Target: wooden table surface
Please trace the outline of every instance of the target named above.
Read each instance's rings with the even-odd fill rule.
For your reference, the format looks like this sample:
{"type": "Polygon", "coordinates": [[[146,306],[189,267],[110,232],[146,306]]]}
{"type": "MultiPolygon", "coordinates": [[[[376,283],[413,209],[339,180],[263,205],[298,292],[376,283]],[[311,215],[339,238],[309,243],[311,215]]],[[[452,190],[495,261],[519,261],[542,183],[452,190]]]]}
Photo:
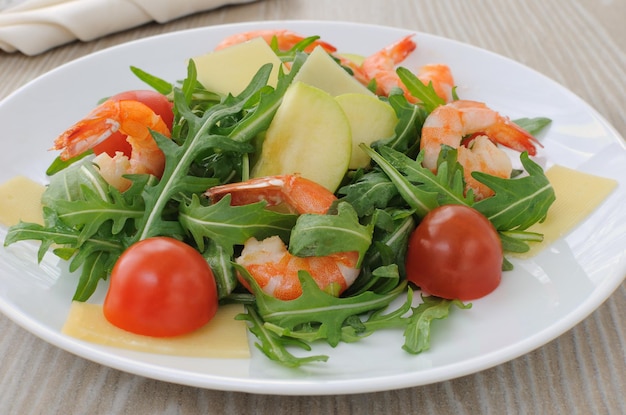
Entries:
{"type": "MultiPolygon", "coordinates": [[[[626,287],[623,283],[611,297],[585,320],[553,341],[519,358],[472,375],[425,386],[366,394],[327,396],[271,396],[208,390],[168,383],[121,372],[80,358],[46,343],[0,314],[0,414],[151,414],[234,413],[277,414],[410,413],[445,414],[449,413],[626,414],[626,324],[626,287]]],[[[29,81],[64,63],[107,47],[148,36],[190,28],[245,21],[294,19],[348,21],[394,26],[438,35],[468,43],[514,59],[554,79],[584,99],[612,124],[622,136],[626,136],[626,1],[622,0],[497,0],[414,0],[265,0],[259,2],[201,13],[166,24],[150,24],[85,43],[76,42],[33,57],[0,52],[0,100],[29,81]]],[[[1,137],[5,145],[10,145],[10,137],[1,137]]]]}

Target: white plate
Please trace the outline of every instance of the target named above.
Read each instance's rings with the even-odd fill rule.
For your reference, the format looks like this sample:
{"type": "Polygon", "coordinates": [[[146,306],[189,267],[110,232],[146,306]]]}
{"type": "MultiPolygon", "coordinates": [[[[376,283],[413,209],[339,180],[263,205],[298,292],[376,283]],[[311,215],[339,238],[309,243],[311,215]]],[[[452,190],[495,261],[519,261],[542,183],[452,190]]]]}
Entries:
{"type": "MultiPolygon", "coordinates": [[[[176,358],[103,347],[75,340],[60,333],[75,285],[74,277],[51,254],[40,267],[35,263],[36,244],[20,243],[0,251],[0,310],[17,323],[48,342],[77,355],[117,369],[157,379],[206,388],[270,394],[299,395],[356,393],[401,388],[441,381],[480,371],[527,353],[564,333],[590,314],[619,286],[626,274],[626,151],[622,137],[600,116],[577,96],[529,68],[484,50],[434,36],[417,33],[418,51],[403,64],[411,69],[423,63],[442,62],[451,65],[461,98],[481,100],[512,118],[546,116],[554,120],[543,140],[545,147],[539,159],[618,180],[620,186],[593,215],[564,238],[530,261],[515,261],[516,270],[506,273],[500,287],[492,294],[476,302],[470,311],[454,310],[451,318],[434,324],[431,350],[413,357],[402,350],[402,333],[395,331],[380,332],[357,344],[342,344],[333,350],[318,346],[313,352],[330,354],[328,363],[313,364],[296,370],[279,367],[254,350],[250,360],[176,358]]],[[[44,184],[44,170],[55,155],[47,152],[55,136],[88,111],[99,98],[124,90],[145,87],[127,69],[131,64],[170,81],[184,78],[187,58],[207,52],[225,35],[260,28],[287,28],[306,35],[318,34],[342,51],[367,55],[410,33],[401,29],[334,22],[266,22],[210,27],[149,38],[105,50],[62,66],[31,82],[0,103],[0,126],[11,145],[0,154],[0,183],[20,173],[44,184]]]]}

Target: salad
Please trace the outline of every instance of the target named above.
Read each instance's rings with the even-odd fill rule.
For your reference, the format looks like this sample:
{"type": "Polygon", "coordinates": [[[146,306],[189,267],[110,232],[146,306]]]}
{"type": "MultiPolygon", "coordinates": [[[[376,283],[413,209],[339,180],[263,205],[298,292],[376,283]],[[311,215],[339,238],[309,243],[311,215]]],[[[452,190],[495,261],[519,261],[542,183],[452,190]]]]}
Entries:
{"type": "MultiPolygon", "coordinates": [[[[487,126],[470,131],[461,130],[456,146],[444,143],[436,131],[428,130],[449,111],[483,111],[498,115],[483,105],[462,101],[452,86],[442,92],[436,88],[451,83],[433,77],[427,84],[407,68],[380,71],[381,76],[362,70],[365,64],[342,57],[315,37],[293,39],[285,45],[277,41],[287,36],[273,33],[267,41],[289,70],[281,70],[275,85],[269,83],[272,65],[260,67],[248,85],[236,95],[208,91],[199,81],[195,63],[191,59],[185,80],[175,83],[159,79],[136,67],[131,70],[154,90],[150,92],[128,92],[110,98],[55,142],[62,155],[49,167],[50,183],[43,197],[45,225],[22,223],[10,228],[4,244],[27,240],[41,240],[40,259],[51,247],[79,276],[73,301],[86,301],[103,280],[111,280],[104,307],[108,320],[125,329],[153,336],[176,335],[208,322],[219,304],[234,302],[245,304],[246,313],[241,315],[258,341],[257,346],[271,359],[293,368],[309,362],[326,360],[327,356],[295,356],[290,348],[297,345],[308,351],[312,342],[355,342],[381,329],[395,329],[404,333],[403,349],[412,354],[428,350],[431,321],[447,317],[452,307],[470,308],[470,301],[496,289],[502,273],[511,267],[503,253],[524,251],[542,236],[524,231],[531,225],[544,219],[555,195],[541,168],[529,156],[530,144],[519,156],[523,171],[509,170],[506,178],[474,170],[464,163],[463,148],[486,148],[491,156],[492,148],[481,138],[491,134],[485,127],[507,123],[505,118],[496,118],[487,126]],[[392,134],[358,147],[369,157],[367,165],[344,168],[337,186],[319,186],[292,170],[270,175],[254,170],[261,160],[277,161],[264,153],[271,141],[269,132],[291,95],[302,96],[309,92],[297,92],[296,76],[313,53],[312,46],[323,47],[349,75],[365,85],[393,110],[396,120],[392,134]],[[268,294],[250,261],[240,260],[250,244],[268,241],[287,245],[290,258],[330,258],[357,272],[350,284],[340,288],[334,278],[328,286],[319,286],[317,271],[307,265],[294,270],[301,291],[294,299],[268,294]],[[101,131],[89,145],[75,137],[103,113],[121,122],[114,130],[101,131]],[[292,180],[306,184],[304,193],[324,201],[322,213],[289,198],[292,180]],[[479,292],[455,292],[450,273],[473,289],[486,284],[479,292]],[[448,252],[429,251],[428,239],[449,246],[448,252]],[[119,182],[102,172],[113,171],[126,162],[119,182]],[[421,146],[425,136],[438,146],[434,155],[421,146]],[[267,207],[277,201],[274,186],[278,180],[279,205],[289,205],[286,211],[267,207]],[[148,281],[156,276],[169,282],[150,291],[148,281]],[[464,247],[473,243],[482,250],[469,254],[458,246],[459,234],[464,247]],[[417,299],[416,288],[430,288],[417,299]],[[262,193],[254,183],[263,182],[262,193]]],[[[535,118],[516,121],[533,135],[540,131],[550,120],[535,118]]],[[[374,63],[381,69],[380,53],[374,63]]]]}

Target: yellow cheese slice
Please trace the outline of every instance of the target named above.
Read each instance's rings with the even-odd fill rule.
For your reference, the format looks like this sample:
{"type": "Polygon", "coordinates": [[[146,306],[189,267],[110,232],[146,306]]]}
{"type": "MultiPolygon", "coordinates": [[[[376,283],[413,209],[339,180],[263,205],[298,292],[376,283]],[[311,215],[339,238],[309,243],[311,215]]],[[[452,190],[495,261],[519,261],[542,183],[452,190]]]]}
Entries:
{"type": "Polygon", "coordinates": [[[562,166],[555,165],[546,172],[546,176],[554,188],[556,199],[549,211],[546,220],[542,223],[538,223],[530,227],[527,231],[540,233],[544,235],[543,242],[531,244],[531,249],[524,253],[510,254],[520,258],[529,258],[535,255],[558,239],[565,235],[582,221],[602,203],[615,188],[618,184],[615,180],[596,176],[567,168],[562,166]]]}
{"type": "Polygon", "coordinates": [[[20,220],[26,222],[43,224],[41,197],[45,189],[43,185],[39,184],[28,178],[21,176],[17,176],[0,185],[0,223],[7,226],[11,226],[17,224],[20,220]]]}
{"type": "Polygon", "coordinates": [[[189,334],[168,338],[157,338],[130,333],[111,324],[104,316],[101,305],[79,302],[73,302],[66,322],[62,329],[63,333],[81,340],[103,345],[116,347],[143,352],[190,357],[223,358],[250,358],[250,352],[247,339],[247,328],[245,322],[233,318],[244,311],[242,305],[234,304],[224,305],[219,308],[217,313],[209,323],[201,328],[189,334]]]}

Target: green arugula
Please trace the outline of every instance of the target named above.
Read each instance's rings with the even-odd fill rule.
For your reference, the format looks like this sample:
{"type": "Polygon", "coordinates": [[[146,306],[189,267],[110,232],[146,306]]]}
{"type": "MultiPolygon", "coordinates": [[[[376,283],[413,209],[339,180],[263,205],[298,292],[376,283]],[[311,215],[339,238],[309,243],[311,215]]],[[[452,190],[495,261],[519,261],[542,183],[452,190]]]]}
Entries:
{"type": "Polygon", "coordinates": [[[291,234],[289,250],[295,256],[325,256],[333,253],[346,251],[346,247],[350,247],[349,251],[357,251],[359,255],[359,265],[370,245],[373,230],[371,226],[364,226],[360,224],[359,219],[355,211],[347,202],[338,203],[336,215],[327,215],[305,214],[299,216],[291,234]]]}
{"type": "Polygon", "coordinates": [[[266,322],[292,331],[298,327],[312,323],[318,323],[317,331],[317,339],[323,338],[333,347],[340,343],[343,321],[352,316],[357,316],[363,313],[387,307],[390,302],[406,291],[406,282],[398,285],[396,289],[386,294],[378,294],[371,292],[366,292],[356,296],[340,298],[327,293],[320,289],[307,272],[300,271],[298,277],[302,286],[303,294],[294,300],[286,301],[280,300],[266,294],[262,290],[244,268],[238,266],[238,269],[252,288],[256,299],[256,305],[262,318],[266,322]]]}
{"type": "Polygon", "coordinates": [[[285,366],[295,368],[307,363],[318,362],[324,362],[328,360],[328,356],[320,355],[301,357],[296,357],[287,350],[287,346],[297,346],[307,351],[312,349],[308,343],[294,339],[286,339],[278,335],[274,332],[268,329],[268,325],[263,320],[256,309],[253,305],[246,305],[246,314],[240,314],[235,318],[249,322],[249,329],[257,338],[259,342],[255,342],[255,346],[265,354],[268,358],[285,366]]]}
{"type": "MultiPolygon", "coordinates": [[[[240,95],[218,96],[199,84],[193,60],[189,61],[186,78],[175,85],[132,66],[131,72],[174,102],[174,122],[171,139],[152,131],[152,136],[165,155],[165,168],[160,180],[148,175],[128,175],[132,186],[121,194],[103,179],[91,153],[65,162],[56,159],[49,168],[50,183],[42,198],[45,225],[21,223],[9,229],[4,246],[23,240],[40,240],[39,262],[48,250],[70,262],[70,272],[81,270],[73,300],[85,301],[92,295],[100,281],[106,279],[122,251],[137,241],[159,235],[181,239],[200,250],[215,274],[220,300],[245,303],[247,313],[238,316],[258,339],[256,346],[271,359],[291,368],[328,359],[322,355],[299,357],[290,352],[291,346],[310,351],[312,342],[325,342],[334,347],[340,342],[355,342],[383,329],[403,329],[404,349],[411,354],[429,349],[433,321],[447,317],[453,306],[466,310],[471,304],[423,296],[418,306],[413,306],[414,294],[405,279],[404,263],[409,238],[421,218],[434,208],[446,204],[462,204],[474,207],[488,218],[499,231],[504,248],[512,253],[528,250],[528,241],[541,239],[541,235],[525,231],[532,224],[543,220],[555,195],[541,168],[524,153],[520,157],[525,172],[514,179],[500,179],[477,171],[471,174],[496,192],[491,198],[475,202],[472,192],[465,193],[463,171],[454,148],[444,147],[439,156],[437,174],[423,167],[419,147],[421,130],[427,115],[445,102],[437,96],[432,85],[425,85],[404,67],[396,72],[418,104],[409,103],[399,88],[386,98],[399,118],[393,137],[360,147],[373,158],[372,168],[349,172],[329,214],[284,214],[266,209],[266,202],[230,207],[230,195],[213,204],[201,195],[211,186],[248,179],[250,167],[263,133],[267,130],[285,93],[307,56],[302,50],[319,37],[309,37],[287,52],[279,52],[276,38],[271,45],[282,60],[291,62],[289,73],[280,70],[277,87],[267,86],[271,65],[263,66],[240,95]],[[277,234],[289,247],[290,254],[301,256],[323,256],[338,252],[357,251],[360,274],[355,283],[340,297],[320,289],[305,270],[297,274],[304,293],[296,299],[287,302],[266,295],[244,268],[232,261],[235,254],[249,237],[262,239],[277,234]],[[238,293],[238,276],[245,279],[255,296],[238,293]],[[401,306],[392,309],[391,304],[404,296],[401,306]]],[[[535,134],[550,124],[548,118],[518,119],[517,123],[535,134]]]]}
{"type": "Polygon", "coordinates": [[[420,105],[423,106],[427,113],[431,113],[437,107],[446,103],[445,101],[437,95],[432,85],[432,82],[426,85],[420,80],[419,80],[415,74],[406,68],[400,66],[396,71],[400,79],[412,95],[420,101],[420,105]]]}
{"type": "Polygon", "coordinates": [[[320,290],[310,276],[305,272],[299,272],[299,278],[303,288],[303,294],[296,299],[288,301],[279,300],[264,293],[243,267],[240,271],[252,287],[256,300],[256,306],[247,306],[247,313],[238,317],[251,323],[250,329],[260,342],[255,344],[262,352],[275,361],[289,367],[296,367],[307,363],[327,360],[328,356],[322,355],[315,355],[304,357],[296,357],[288,351],[287,346],[296,346],[308,351],[312,343],[322,341],[335,348],[340,342],[349,343],[359,341],[377,331],[398,328],[403,329],[405,340],[403,348],[413,355],[429,349],[432,324],[434,320],[446,318],[452,305],[465,309],[471,308],[471,304],[464,304],[457,300],[452,301],[434,297],[422,297],[422,302],[416,307],[412,307],[413,292],[404,281],[387,294],[376,294],[370,291],[357,295],[340,298],[335,297],[320,290]],[[387,312],[392,301],[398,298],[401,294],[406,294],[406,298],[402,305],[391,311],[387,312]]]}
{"type": "Polygon", "coordinates": [[[273,235],[277,235],[288,242],[291,230],[296,222],[296,215],[284,214],[265,209],[266,202],[262,202],[240,206],[230,206],[230,195],[226,196],[215,204],[207,206],[201,205],[199,197],[194,195],[190,204],[180,206],[179,222],[193,237],[200,250],[204,250],[205,240],[210,239],[232,256],[234,245],[243,245],[248,238],[253,237],[260,240],[273,235]]]}
{"type": "Polygon", "coordinates": [[[515,123],[522,128],[532,135],[535,136],[545,129],[551,123],[551,119],[543,117],[536,117],[534,118],[522,118],[514,120],[515,123]]]}
{"type": "Polygon", "coordinates": [[[396,287],[404,277],[405,273],[404,263],[407,250],[409,237],[416,225],[415,217],[408,211],[397,209],[390,209],[387,211],[379,210],[372,217],[375,226],[371,245],[365,256],[365,259],[361,265],[361,273],[357,279],[347,291],[345,295],[355,295],[367,291],[372,291],[378,293],[387,293],[396,287]]]}
{"type": "Polygon", "coordinates": [[[520,159],[528,175],[514,179],[503,179],[480,172],[473,172],[472,176],[495,191],[495,195],[477,202],[472,206],[487,217],[499,231],[524,230],[533,224],[544,220],[551,205],[555,200],[554,190],[540,166],[531,160],[526,152],[520,154],[520,159]]]}
{"type": "Polygon", "coordinates": [[[387,175],[379,170],[374,170],[362,176],[357,178],[351,183],[344,186],[338,190],[338,194],[343,195],[341,199],[349,203],[357,213],[359,217],[372,215],[376,209],[382,209],[389,205],[394,198],[398,196],[398,190],[392,181],[390,181],[387,175]]]}
{"type": "Polygon", "coordinates": [[[423,302],[416,307],[412,309],[412,314],[404,334],[405,338],[403,349],[412,354],[417,354],[430,349],[430,333],[433,320],[447,318],[452,305],[456,306],[461,309],[467,309],[471,308],[471,304],[465,304],[458,300],[448,300],[430,296],[426,297],[422,297],[423,302]]]}
{"type": "Polygon", "coordinates": [[[238,285],[238,281],[235,270],[231,262],[232,254],[220,245],[210,239],[208,239],[202,252],[203,255],[209,264],[215,279],[218,292],[218,298],[221,300],[228,298],[236,289],[238,285]]]}

